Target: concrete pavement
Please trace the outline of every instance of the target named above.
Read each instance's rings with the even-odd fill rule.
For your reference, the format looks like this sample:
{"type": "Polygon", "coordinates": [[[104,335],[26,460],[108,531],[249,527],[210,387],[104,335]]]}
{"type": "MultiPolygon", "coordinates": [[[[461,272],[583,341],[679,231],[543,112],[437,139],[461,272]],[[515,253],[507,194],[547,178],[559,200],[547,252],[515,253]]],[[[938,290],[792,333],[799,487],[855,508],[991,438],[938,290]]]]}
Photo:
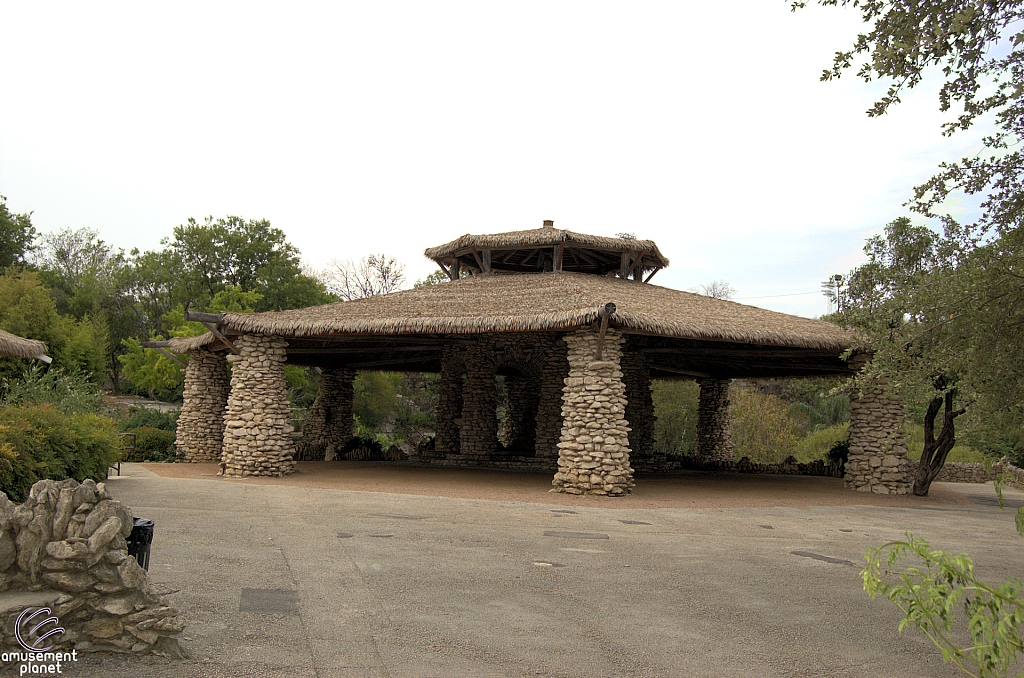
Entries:
{"type": "MultiPolygon", "coordinates": [[[[150,578],[180,591],[172,596],[187,624],[182,644],[191,659],[184,661],[89,654],[64,671],[68,676],[314,676],[318,677],[525,676],[899,676],[905,678],[959,675],[916,630],[897,635],[898,610],[885,601],[870,599],[861,589],[859,571],[866,550],[911,531],[945,550],[970,552],[984,578],[1024,577],[1024,542],[1013,530],[1013,511],[995,508],[991,486],[955,486],[975,499],[970,506],[907,508],[861,506],[761,509],[665,509],[627,510],[256,485],[214,478],[199,480],[161,478],[137,466],[125,465],[123,477],[109,480],[110,493],[156,524],[150,578]]],[[[1024,505],[1024,493],[1007,490],[1010,505],[1024,505]]]]}

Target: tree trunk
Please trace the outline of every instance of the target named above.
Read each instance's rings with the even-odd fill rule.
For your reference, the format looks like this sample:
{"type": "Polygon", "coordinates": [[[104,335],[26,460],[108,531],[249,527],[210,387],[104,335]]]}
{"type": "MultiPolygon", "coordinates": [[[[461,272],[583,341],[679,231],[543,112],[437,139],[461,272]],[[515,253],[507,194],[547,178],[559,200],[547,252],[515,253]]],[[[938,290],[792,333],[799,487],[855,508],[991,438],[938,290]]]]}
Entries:
{"type": "Polygon", "coordinates": [[[924,421],[924,446],[915,476],[913,494],[917,496],[926,496],[932,483],[944,466],[948,454],[955,444],[955,418],[964,412],[964,408],[954,411],[953,406],[954,390],[950,389],[942,396],[934,398],[929,404],[924,421]],[[935,420],[943,403],[945,404],[941,430],[937,438],[934,433],[935,427],[935,420]]]}

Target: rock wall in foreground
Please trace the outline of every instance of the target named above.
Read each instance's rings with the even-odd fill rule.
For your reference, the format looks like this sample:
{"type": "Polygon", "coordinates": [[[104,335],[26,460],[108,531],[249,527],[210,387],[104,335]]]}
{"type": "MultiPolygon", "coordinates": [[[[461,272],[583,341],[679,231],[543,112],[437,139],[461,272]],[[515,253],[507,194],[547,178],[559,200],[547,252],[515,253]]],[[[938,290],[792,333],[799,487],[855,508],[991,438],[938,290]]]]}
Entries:
{"type": "MultiPolygon", "coordinates": [[[[58,647],[83,651],[127,652],[178,657],[183,656],[174,636],[184,630],[176,609],[148,583],[147,573],[127,551],[126,537],[130,535],[134,522],[130,509],[109,497],[103,483],[46,480],[35,483],[26,502],[18,506],[0,492],[0,592],[30,591],[48,594],[49,607],[67,633],[54,637],[58,647]]],[[[13,628],[21,609],[5,611],[0,619],[1,646],[18,647],[13,628]]]]}

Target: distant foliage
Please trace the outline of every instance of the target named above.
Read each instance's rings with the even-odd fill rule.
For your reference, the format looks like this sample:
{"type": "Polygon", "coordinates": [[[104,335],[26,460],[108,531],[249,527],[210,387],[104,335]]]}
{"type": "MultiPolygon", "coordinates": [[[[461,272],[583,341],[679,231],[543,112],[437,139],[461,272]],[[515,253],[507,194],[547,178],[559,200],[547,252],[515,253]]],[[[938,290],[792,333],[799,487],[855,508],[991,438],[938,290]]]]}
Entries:
{"type": "Polygon", "coordinates": [[[103,392],[86,374],[78,371],[70,371],[55,367],[46,368],[38,365],[34,365],[22,373],[21,377],[4,381],[3,404],[9,407],[44,404],[50,404],[65,412],[85,413],[98,411],[102,402],[103,392]]]}
{"type": "Polygon", "coordinates": [[[95,414],[63,411],[51,404],[0,408],[0,488],[14,502],[24,501],[32,484],[42,479],[62,480],[70,477],[80,481],[88,478],[103,480],[108,467],[117,461],[121,453],[121,444],[112,419],[95,414]]]}
{"type": "Polygon", "coordinates": [[[817,460],[827,460],[830,452],[838,446],[847,445],[849,422],[817,430],[798,440],[795,445],[793,454],[799,462],[806,463],[817,460]]]}
{"type": "Polygon", "coordinates": [[[656,420],[655,425],[655,450],[661,454],[690,456],[695,452],[699,386],[695,381],[689,380],[670,381],[654,380],[652,384],[652,395],[656,420]]]}
{"type": "Polygon", "coordinates": [[[122,431],[128,431],[143,427],[150,427],[168,431],[175,431],[180,411],[176,410],[164,411],[148,408],[133,406],[127,410],[127,415],[118,425],[118,429],[122,431]]]}
{"type": "Polygon", "coordinates": [[[797,428],[789,418],[786,403],[777,397],[750,390],[733,388],[730,395],[732,402],[732,427],[731,432],[735,458],[749,457],[753,461],[759,463],[778,463],[791,455],[797,438],[797,428]]]}
{"type": "Polygon", "coordinates": [[[405,282],[404,266],[394,258],[381,254],[364,257],[357,261],[350,260],[342,261],[334,259],[320,276],[330,293],[349,301],[392,292],[401,289],[405,282]]]}

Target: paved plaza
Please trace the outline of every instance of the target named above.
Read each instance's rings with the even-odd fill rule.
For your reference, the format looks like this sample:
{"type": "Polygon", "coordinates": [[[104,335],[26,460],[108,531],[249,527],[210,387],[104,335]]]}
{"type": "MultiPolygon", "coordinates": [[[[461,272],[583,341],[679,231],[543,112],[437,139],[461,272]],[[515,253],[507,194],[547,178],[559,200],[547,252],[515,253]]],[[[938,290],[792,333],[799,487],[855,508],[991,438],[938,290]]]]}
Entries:
{"type": "MultiPolygon", "coordinates": [[[[943,549],[973,554],[982,578],[1024,577],[1024,541],[1013,531],[1013,510],[999,510],[991,486],[938,484],[938,493],[956,501],[902,499],[887,505],[727,508],[626,508],[614,498],[536,503],[329,489],[216,478],[164,478],[138,465],[124,465],[122,477],[108,481],[111,494],[157,524],[149,577],[177,591],[172,597],[187,625],[182,642],[188,661],[89,654],[65,671],[68,676],[120,677],[179,676],[415,677],[436,676],[722,676],[937,677],[958,675],[917,631],[897,636],[898,612],[887,602],[868,598],[858,576],[864,552],[909,530],[943,549]]],[[[788,481],[816,488],[829,483],[842,493],[839,479],[800,477],[788,481]]],[[[1007,490],[1009,506],[1024,506],[1024,492],[1007,490]]]]}

